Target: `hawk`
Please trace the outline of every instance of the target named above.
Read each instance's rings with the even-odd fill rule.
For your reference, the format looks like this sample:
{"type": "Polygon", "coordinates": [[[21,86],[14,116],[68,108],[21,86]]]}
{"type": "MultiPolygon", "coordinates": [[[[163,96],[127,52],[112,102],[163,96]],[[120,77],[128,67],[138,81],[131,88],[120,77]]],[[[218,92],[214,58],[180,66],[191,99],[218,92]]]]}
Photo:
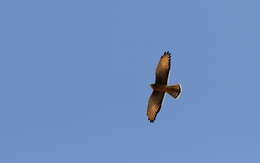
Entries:
{"type": "Polygon", "coordinates": [[[167,86],[168,76],[171,64],[171,54],[167,51],[168,52],[164,52],[163,57],[162,55],[156,69],[156,76],[155,83],[150,85],[153,90],[153,91],[149,99],[147,111],[148,120],[151,122],[155,122],[154,121],[161,108],[162,103],[165,93],[165,92],[172,96],[174,98],[180,97],[179,96],[181,92],[181,85],[179,84],[174,85],[170,86],[167,86]]]}

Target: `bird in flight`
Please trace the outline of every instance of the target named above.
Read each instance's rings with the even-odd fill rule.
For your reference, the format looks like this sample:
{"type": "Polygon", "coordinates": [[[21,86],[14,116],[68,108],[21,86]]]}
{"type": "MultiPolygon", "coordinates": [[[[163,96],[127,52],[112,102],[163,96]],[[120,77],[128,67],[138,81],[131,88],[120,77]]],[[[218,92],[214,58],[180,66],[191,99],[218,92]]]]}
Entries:
{"type": "Polygon", "coordinates": [[[150,122],[154,122],[155,119],[161,108],[162,103],[165,93],[167,93],[173,97],[174,98],[180,97],[179,96],[181,92],[181,85],[179,84],[169,86],[167,85],[169,70],[170,72],[171,60],[171,54],[167,51],[168,52],[164,52],[163,57],[162,55],[156,69],[156,74],[155,83],[150,85],[153,90],[153,91],[149,99],[148,104],[147,113],[148,119],[150,122]]]}

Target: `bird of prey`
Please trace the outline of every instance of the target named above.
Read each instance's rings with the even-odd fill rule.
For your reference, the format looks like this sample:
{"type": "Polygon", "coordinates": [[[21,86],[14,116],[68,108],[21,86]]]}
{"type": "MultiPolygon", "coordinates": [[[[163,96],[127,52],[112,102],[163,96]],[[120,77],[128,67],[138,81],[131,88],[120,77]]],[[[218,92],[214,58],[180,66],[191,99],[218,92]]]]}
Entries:
{"type": "Polygon", "coordinates": [[[148,120],[151,122],[154,122],[159,111],[160,111],[163,100],[165,93],[165,92],[172,96],[173,98],[177,98],[180,95],[181,91],[181,85],[179,84],[174,85],[170,86],[167,85],[168,77],[169,72],[171,64],[171,54],[167,51],[168,52],[164,52],[163,57],[162,55],[156,69],[156,76],[155,83],[150,85],[153,90],[153,91],[149,99],[147,111],[148,120]]]}

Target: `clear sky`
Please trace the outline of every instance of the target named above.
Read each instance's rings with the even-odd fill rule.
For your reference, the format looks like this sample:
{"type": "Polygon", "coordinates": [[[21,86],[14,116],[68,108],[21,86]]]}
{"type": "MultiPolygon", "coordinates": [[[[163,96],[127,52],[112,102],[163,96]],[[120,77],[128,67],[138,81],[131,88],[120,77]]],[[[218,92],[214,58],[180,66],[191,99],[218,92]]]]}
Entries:
{"type": "Polygon", "coordinates": [[[7,163],[161,163],[244,163],[260,163],[260,104],[259,94],[260,40],[259,1],[220,0],[216,1],[200,0],[170,0],[150,1],[131,0],[127,1],[75,0],[29,0],[0,0],[0,7],[0,162],[7,163]],[[154,82],[156,65],[160,57],[166,49],[172,53],[172,67],[169,80],[170,84],[181,83],[183,88],[183,95],[177,101],[167,95],[161,111],[153,124],[149,123],[146,116],[147,101],[152,91],[149,85],[154,82]]]}

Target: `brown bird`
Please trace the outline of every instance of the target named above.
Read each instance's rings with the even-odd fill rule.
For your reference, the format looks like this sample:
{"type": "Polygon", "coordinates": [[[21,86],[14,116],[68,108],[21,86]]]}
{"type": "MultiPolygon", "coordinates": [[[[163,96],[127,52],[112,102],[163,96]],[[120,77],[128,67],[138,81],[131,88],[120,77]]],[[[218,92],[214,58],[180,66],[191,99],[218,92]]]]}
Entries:
{"type": "Polygon", "coordinates": [[[165,92],[172,96],[173,98],[177,98],[180,95],[181,91],[181,85],[179,84],[174,85],[170,86],[167,86],[168,76],[171,64],[171,55],[168,51],[163,53],[165,54],[162,56],[161,57],[159,62],[157,66],[156,73],[156,78],[155,83],[150,85],[153,90],[153,91],[149,99],[147,111],[148,120],[151,122],[154,122],[159,111],[160,111],[165,92]]]}

